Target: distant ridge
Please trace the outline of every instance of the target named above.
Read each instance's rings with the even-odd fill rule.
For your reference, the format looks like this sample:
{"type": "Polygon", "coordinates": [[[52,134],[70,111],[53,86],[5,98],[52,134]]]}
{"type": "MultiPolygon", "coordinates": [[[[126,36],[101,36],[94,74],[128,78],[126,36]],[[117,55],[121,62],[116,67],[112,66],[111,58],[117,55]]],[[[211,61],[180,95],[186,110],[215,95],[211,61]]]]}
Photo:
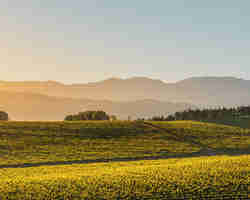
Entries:
{"type": "Polygon", "coordinates": [[[114,77],[109,79],[97,82],[82,84],[71,84],[67,85],[56,81],[47,81],[43,82],[39,81],[19,82],[12,82],[0,81],[0,90],[5,90],[15,92],[22,92],[35,93],[44,95],[64,98],[83,99],[101,100],[120,101],[134,101],[148,99],[153,99],[158,101],[177,102],[184,102],[197,105],[206,106],[225,106],[248,105],[250,104],[250,81],[233,77],[194,77],[173,83],[166,83],[160,80],[147,78],[148,77],[135,77],[124,79],[114,77]]]}
{"type": "Polygon", "coordinates": [[[46,120],[63,120],[66,115],[71,114],[77,113],[81,111],[90,110],[103,110],[110,114],[116,115],[120,119],[128,119],[128,115],[133,118],[131,119],[152,117],[156,115],[165,115],[178,111],[182,111],[189,108],[195,108],[192,105],[183,103],[173,103],[154,100],[149,99],[145,100],[141,100],[124,102],[117,102],[105,100],[76,99],[70,98],[56,97],[52,97],[44,95],[32,93],[22,92],[17,92],[1,91],[0,89],[0,110],[4,110],[8,112],[12,120],[30,120],[35,121],[46,120]]]}
{"type": "Polygon", "coordinates": [[[229,77],[218,77],[209,76],[205,77],[193,77],[182,80],[177,82],[177,84],[182,83],[190,82],[201,81],[248,81],[250,80],[246,80],[239,78],[233,77],[227,76],[229,77]]]}

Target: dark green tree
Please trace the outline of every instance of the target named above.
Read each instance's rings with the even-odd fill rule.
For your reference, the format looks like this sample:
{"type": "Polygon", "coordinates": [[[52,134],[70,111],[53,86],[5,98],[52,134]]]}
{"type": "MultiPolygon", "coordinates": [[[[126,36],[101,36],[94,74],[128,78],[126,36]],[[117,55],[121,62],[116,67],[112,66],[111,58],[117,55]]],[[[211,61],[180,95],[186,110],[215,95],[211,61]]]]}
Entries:
{"type": "Polygon", "coordinates": [[[9,120],[9,116],[8,113],[4,112],[5,111],[0,111],[0,121],[8,121],[9,120]]]}
{"type": "Polygon", "coordinates": [[[106,112],[102,111],[87,111],[83,112],[79,112],[78,114],[73,115],[69,115],[65,117],[65,121],[74,121],[91,120],[109,120],[110,118],[108,114],[106,112]]]}

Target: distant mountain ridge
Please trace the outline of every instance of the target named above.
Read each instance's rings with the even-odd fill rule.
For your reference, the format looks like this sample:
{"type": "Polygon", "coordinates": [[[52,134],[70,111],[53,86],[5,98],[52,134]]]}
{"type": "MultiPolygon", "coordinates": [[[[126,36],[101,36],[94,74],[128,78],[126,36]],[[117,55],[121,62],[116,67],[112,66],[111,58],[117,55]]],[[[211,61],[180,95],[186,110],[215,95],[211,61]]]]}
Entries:
{"type": "Polygon", "coordinates": [[[48,96],[39,94],[23,92],[17,92],[1,91],[0,89],[0,109],[8,112],[12,120],[30,120],[34,121],[47,120],[63,120],[66,115],[78,113],[78,112],[88,110],[103,110],[110,114],[116,115],[120,119],[128,119],[129,115],[132,119],[152,117],[156,115],[166,115],[178,111],[182,111],[189,108],[195,108],[192,105],[183,103],[175,103],[165,102],[154,100],[149,99],[145,100],[131,101],[127,102],[117,102],[105,100],[76,99],[71,98],[53,97],[48,96]]]}
{"type": "Polygon", "coordinates": [[[162,81],[143,77],[136,77],[127,79],[113,78],[98,82],[83,84],[74,84],[68,85],[54,81],[38,82],[40,81],[26,82],[12,82],[0,81],[0,90],[16,92],[23,92],[40,94],[44,95],[64,98],[83,99],[101,100],[120,101],[134,101],[148,99],[153,99],[158,101],[171,102],[184,102],[197,105],[206,106],[225,106],[246,105],[250,105],[250,81],[232,77],[196,77],[187,79],[174,83],[166,83],[162,81]]]}

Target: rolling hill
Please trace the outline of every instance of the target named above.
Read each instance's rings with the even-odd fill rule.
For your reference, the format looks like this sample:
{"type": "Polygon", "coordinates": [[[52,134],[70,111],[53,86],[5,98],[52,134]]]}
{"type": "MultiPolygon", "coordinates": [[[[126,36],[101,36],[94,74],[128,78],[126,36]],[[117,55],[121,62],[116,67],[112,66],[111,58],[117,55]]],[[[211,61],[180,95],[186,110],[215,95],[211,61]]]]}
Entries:
{"type": "Polygon", "coordinates": [[[250,141],[250,130],[234,127],[188,121],[164,122],[126,122],[122,121],[110,122],[0,122],[0,200],[19,199],[36,199],[40,200],[67,199],[105,199],[110,200],[123,199],[249,199],[250,169],[249,163],[250,141]]]}
{"type": "Polygon", "coordinates": [[[228,155],[249,154],[250,150],[250,130],[236,127],[218,125],[209,123],[203,123],[188,121],[162,122],[130,122],[124,121],[108,122],[102,121],[98,122],[94,121],[88,121],[84,122],[0,122],[0,165],[8,166],[12,165],[16,166],[28,163],[31,165],[55,165],[56,163],[67,164],[93,162],[100,162],[104,160],[119,161],[123,161],[139,159],[146,159],[195,157],[213,155],[228,155]]]}

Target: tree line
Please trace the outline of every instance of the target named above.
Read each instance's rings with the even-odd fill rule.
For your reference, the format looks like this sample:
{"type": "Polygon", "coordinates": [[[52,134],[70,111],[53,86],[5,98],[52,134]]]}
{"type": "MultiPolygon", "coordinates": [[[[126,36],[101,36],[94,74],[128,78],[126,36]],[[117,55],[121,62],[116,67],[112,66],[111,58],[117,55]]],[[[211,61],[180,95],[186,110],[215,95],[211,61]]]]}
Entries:
{"type": "Polygon", "coordinates": [[[166,121],[185,120],[191,120],[200,121],[205,120],[203,121],[210,120],[216,120],[228,118],[250,118],[250,106],[239,106],[241,107],[230,108],[226,108],[224,107],[220,108],[200,109],[193,109],[186,110],[182,112],[177,112],[171,115],[166,116],[168,117],[162,116],[156,116],[148,120],[155,121],[166,121]]]}
{"type": "MultiPolygon", "coordinates": [[[[117,117],[113,115],[108,115],[106,112],[102,111],[86,111],[84,112],[79,112],[78,114],[68,115],[66,116],[64,120],[67,121],[75,121],[92,120],[117,120],[117,117]]],[[[0,111],[0,121],[7,121],[9,120],[9,116],[7,112],[4,111],[0,111]]]]}
{"type": "MultiPolygon", "coordinates": [[[[173,114],[166,116],[155,116],[151,118],[150,118],[146,120],[153,121],[168,121],[183,120],[206,121],[237,118],[250,118],[250,106],[239,106],[241,107],[229,108],[224,107],[218,108],[196,109],[192,109],[186,110],[182,112],[177,112],[173,114]]],[[[63,119],[66,121],[74,121],[95,120],[117,120],[117,117],[113,115],[109,116],[106,112],[102,111],[86,111],[84,112],[80,112],[76,114],[68,115],[63,119]]],[[[9,116],[7,112],[1,111],[0,112],[0,121],[7,121],[9,120],[9,116]]],[[[141,119],[144,120],[146,119],[141,119]]]]}
{"type": "Polygon", "coordinates": [[[70,115],[69,115],[65,117],[65,121],[75,121],[92,120],[116,120],[116,117],[112,115],[113,116],[109,116],[106,112],[102,111],[87,111],[83,112],[79,112],[78,114],[70,115]]]}

